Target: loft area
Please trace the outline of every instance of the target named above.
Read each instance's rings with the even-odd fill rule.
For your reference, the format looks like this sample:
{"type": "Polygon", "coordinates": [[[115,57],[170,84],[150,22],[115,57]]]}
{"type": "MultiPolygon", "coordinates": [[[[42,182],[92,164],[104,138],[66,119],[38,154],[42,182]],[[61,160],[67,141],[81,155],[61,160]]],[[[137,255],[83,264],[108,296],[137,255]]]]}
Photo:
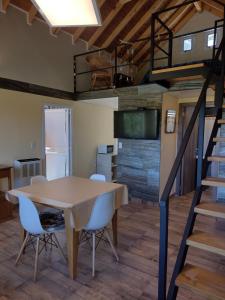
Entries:
{"type": "MultiPolygon", "coordinates": [[[[179,77],[188,78],[203,78],[208,68],[215,67],[215,55],[222,38],[223,19],[214,19],[207,27],[203,26],[199,30],[187,31],[187,27],[184,21],[178,27],[174,27],[175,21],[172,16],[186,13],[196,1],[188,1],[188,2],[164,9],[153,14],[151,24],[151,29],[152,35],[146,38],[128,41],[126,42],[122,41],[113,48],[103,48],[85,52],[74,56],[74,92],[83,92],[111,88],[116,88],[132,86],[151,83],[156,81],[179,77]],[[170,14],[171,17],[166,19],[164,14],[170,14]],[[83,81],[88,82],[87,86],[82,86],[83,81]]],[[[188,14],[189,18],[183,18],[188,22],[195,14],[188,14]]]]}

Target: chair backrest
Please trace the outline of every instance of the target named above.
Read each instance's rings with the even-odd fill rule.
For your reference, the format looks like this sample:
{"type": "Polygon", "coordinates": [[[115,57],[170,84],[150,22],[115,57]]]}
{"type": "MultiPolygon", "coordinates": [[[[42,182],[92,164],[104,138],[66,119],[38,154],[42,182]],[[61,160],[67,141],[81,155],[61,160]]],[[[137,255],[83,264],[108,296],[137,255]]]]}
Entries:
{"type": "Polygon", "coordinates": [[[23,195],[20,195],[18,196],[19,200],[19,212],[20,220],[21,224],[26,231],[32,234],[39,234],[44,233],[44,230],[41,224],[38,211],[34,204],[30,199],[23,195]]]}
{"type": "Polygon", "coordinates": [[[93,180],[94,181],[101,181],[105,182],[106,180],[106,179],[105,175],[99,174],[92,174],[89,179],[93,180]]]}
{"type": "Polygon", "coordinates": [[[35,176],[31,177],[31,185],[37,183],[43,182],[47,181],[46,177],[41,175],[37,175],[39,176],[35,176]]]}
{"type": "Polygon", "coordinates": [[[98,198],[97,196],[88,224],[85,227],[86,230],[98,230],[103,228],[108,225],[110,221],[111,221],[114,213],[114,200],[115,194],[114,192],[111,192],[100,195],[98,198]]]}

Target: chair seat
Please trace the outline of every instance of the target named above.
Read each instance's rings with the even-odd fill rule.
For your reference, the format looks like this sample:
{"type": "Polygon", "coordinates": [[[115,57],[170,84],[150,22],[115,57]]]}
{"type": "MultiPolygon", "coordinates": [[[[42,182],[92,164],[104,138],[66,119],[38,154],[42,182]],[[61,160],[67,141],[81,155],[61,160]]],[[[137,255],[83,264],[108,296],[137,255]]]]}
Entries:
{"type": "Polygon", "coordinates": [[[51,232],[55,231],[62,230],[65,228],[65,224],[64,217],[62,211],[57,211],[59,212],[41,212],[39,216],[40,216],[40,220],[44,230],[48,231],[46,232],[51,232]]]}

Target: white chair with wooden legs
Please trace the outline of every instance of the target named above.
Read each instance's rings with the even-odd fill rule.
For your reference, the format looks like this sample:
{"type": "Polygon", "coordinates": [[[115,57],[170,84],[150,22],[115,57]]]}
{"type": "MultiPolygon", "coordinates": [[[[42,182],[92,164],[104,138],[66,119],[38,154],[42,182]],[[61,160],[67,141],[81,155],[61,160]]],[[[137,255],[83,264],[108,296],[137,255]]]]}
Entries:
{"type": "Polygon", "coordinates": [[[18,196],[19,200],[19,211],[20,221],[22,226],[26,232],[26,236],[24,240],[16,260],[16,266],[23,255],[24,250],[28,243],[29,238],[36,239],[36,252],[35,256],[34,275],[34,281],[36,281],[37,277],[38,264],[39,250],[40,240],[41,242],[43,238],[44,247],[49,240],[58,248],[65,259],[66,260],[65,256],[58,240],[55,234],[57,232],[64,230],[64,224],[52,226],[46,229],[41,225],[39,214],[37,209],[32,201],[28,198],[22,195],[18,196]]]}
{"type": "Polygon", "coordinates": [[[92,275],[94,278],[95,274],[95,261],[96,239],[96,233],[102,231],[102,235],[106,234],[105,235],[108,241],[114,255],[117,261],[119,261],[119,258],[110,237],[109,231],[108,231],[107,227],[112,220],[112,219],[114,212],[114,200],[115,194],[114,192],[110,192],[99,196],[96,199],[88,224],[83,228],[84,232],[91,233],[92,237],[92,275]]]}
{"type": "Polygon", "coordinates": [[[100,181],[105,182],[106,180],[106,179],[105,175],[99,174],[93,174],[88,178],[94,181],[100,181]]]}
{"type": "Polygon", "coordinates": [[[42,175],[39,175],[31,177],[31,183],[30,181],[31,185],[38,183],[45,182],[47,182],[48,181],[46,177],[42,175]]]}

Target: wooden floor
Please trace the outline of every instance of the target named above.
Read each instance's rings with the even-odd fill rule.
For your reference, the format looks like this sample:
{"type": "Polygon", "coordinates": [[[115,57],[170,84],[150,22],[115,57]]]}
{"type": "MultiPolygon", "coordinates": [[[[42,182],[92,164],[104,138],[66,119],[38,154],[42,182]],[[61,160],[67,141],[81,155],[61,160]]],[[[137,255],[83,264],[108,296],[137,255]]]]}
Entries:
{"type": "MultiPolygon", "coordinates": [[[[0,300],[12,299],[17,300],[23,299],[48,300],[53,299],[84,300],[127,299],[152,300],[157,299],[158,253],[159,239],[159,207],[155,206],[142,204],[130,204],[119,211],[119,244],[118,251],[120,258],[120,262],[116,263],[107,245],[101,244],[97,250],[96,278],[91,278],[91,257],[88,245],[81,247],[79,254],[79,263],[78,267],[79,273],[77,280],[73,281],[68,278],[67,267],[61,257],[56,250],[44,252],[40,256],[39,278],[37,283],[32,282],[34,253],[32,249],[27,252],[22,262],[18,267],[13,266],[20,245],[19,236],[19,226],[17,218],[0,225],[0,300]]],[[[169,231],[169,273],[174,264],[178,247],[190,202],[190,196],[171,199],[169,231]]],[[[212,270],[225,271],[225,260],[219,256],[195,249],[191,249],[188,261],[212,270]]],[[[208,217],[198,217],[197,228],[210,232],[219,231],[225,225],[221,221],[208,217]]],[[[179,290],[178,299],[184,300],[191,299],[195,300],[202,299],[186,290],[179,290]]],[[[66,248],[64,236],[60,235],[61,242],[66,248]]]]}

